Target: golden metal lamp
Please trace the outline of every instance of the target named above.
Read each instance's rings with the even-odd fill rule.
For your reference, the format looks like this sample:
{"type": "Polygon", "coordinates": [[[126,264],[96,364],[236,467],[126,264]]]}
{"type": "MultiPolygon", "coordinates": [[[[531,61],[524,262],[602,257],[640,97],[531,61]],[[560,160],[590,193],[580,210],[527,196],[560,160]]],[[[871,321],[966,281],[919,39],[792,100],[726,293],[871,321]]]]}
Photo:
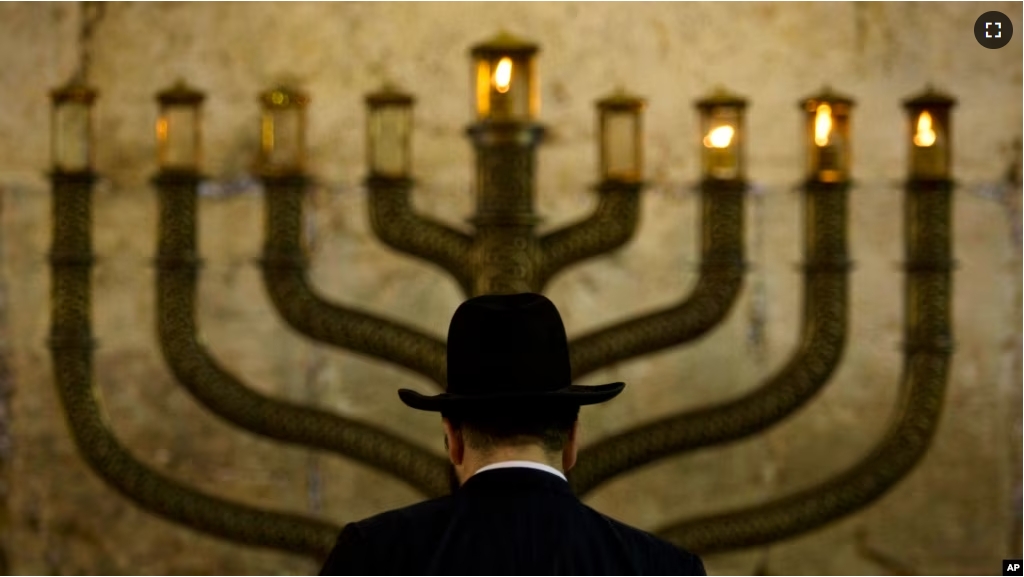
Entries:
{"type": "Polygon", "coordinates": [[[409,178],[411,170],[411,145],[413,96],[400,91],[396,87],[386,84],[381,90],[366,96],[367,113],[367,163],[371,177],[409,178]]]}
{"type": "Polygon", "coordinates": [[[307,107],[310,100],[308,95],[294,88],[286,86],[279,86],[262,94],[260,98],[262,105],[261,132],[260,171],[265,174],[289,174],[301,172],[305,167],[306,144],[305,140],[307,107]]]}
{"type": "Polygon", "coordinates": [[[94,157],[93,120],[93,105],[98,95],[97,91],[74,79],[68,84],[51,92],[52,110],[52,145],[52,167],[55,172],[68,173],[84,173],[93,171],[94,157]]]}
{"type": "Polygon", "coordinates": [[[854,103],[852,99],[833,92],[829,87],[825,87],[820,94],[805,99],[800,105],[806,115],[808,179],[828,183],[848,181],[851,160],[850,147],[850,111],[854,103]]]}
{"type": "Polygon", "coordinates": [[[158,165],[162,171],[199,171],[201,163],[201,128],[200,107],[205,98],[204,94],[190,87],[184,81],[180,80],[171,87],[158,93],[159,116],[156,125],[156,130],[158,153],[158,165]]]}
{"type": "Polygon", "coordinates": [[[950,133],[950,110],[956,104],[956,100],[935,90],[929,86],[923,93],[904,102],[904,107],[908,113],[910,139],[909,172],[911,179],[947,179],[950,175],[951,142],[950,133]]]}
{"type": "Polygon", "coordinates": [[[601,181],[641,182],[643,177],[642,113],[645,106],[644,100],[620,89],[612,94],[597,101],[599,132],[599,148],[601,181]]]}
{"type": "Polygon", "coordinates": [[[742,180],[744,176],[744,145],[743,138],[745,110],[747,103],[745,99],[729,92],[723,88],[719,88],[709,96],[698,101],[696,105],[700,113],[702,166],[704,179],[721,180],[742,180]]]}
{"type": "Polygon", "coordinates": [[[539,110],[539,88],[536,75],[535,56],[539,49],[537,45],[503,31],[489,41],[476,45],[471,50],[473,84],[475,88],[475,111],[478,121],[530,121],[537,117],[539,110]]]}

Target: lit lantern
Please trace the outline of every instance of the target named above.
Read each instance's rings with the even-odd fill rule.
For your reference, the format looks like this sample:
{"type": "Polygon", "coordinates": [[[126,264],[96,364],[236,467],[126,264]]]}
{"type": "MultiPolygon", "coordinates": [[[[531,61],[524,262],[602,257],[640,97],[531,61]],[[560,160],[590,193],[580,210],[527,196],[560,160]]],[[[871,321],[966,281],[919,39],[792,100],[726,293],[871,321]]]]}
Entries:
{"type": "Polygon", "coordinates": [[[376,176],[403,178],[408,177],[411,171],[411,138],[413,97],[386,84],[381,90],[366,97],[366,103],[368,108],[367,127],[367,155],[370,174],[376,176]]]}
{"type": "Polygon", "coordinates": [[[916,97],[906,100],[904,104],[909,116],[910,150],[909,167],[910,179],[946,179],[950,177],[950,110],[956,103],[955,99],[935,91],[932,87],[928,87],[925,92],[916,97]]]}
{"type": "Polygon", "coordinates": [[[601,172],[602,179],[629,182],[641,182],[643,175],[642,123],[642,111],[645,105],[645,101],[620,89],[611,95],[597,101],[599,132],[601,172]]]}
{"type": "Polygon", "coordinates": [[[743,178],[744,172],[743,142],[744,118],[746,100],[719,87],[710,97],[697,101],[696,105],[701,114],[702,151],[704,177],[719,180],[738,180],[743,178]]]}
{"type": "Polygon", "coordinates": [[[263,107],[261,125],[261,168],[265,173],[276,174],[297,173],[303,171],[305,164],[305,139],[306,109],[310,98],[300,91],[285,87],[278,87],[260,95],[263,107]]]}
{"type": "Polygon", "coordinates": [[[180,80],[172,87],[157,94],[159,106],[159,117],[156,124],[156,130],[158,149],[158,164],[162,170],[199,171],[201,159],[201,135],[200,106],[206,96],[191,88],[180,80]]]}
{"type": "Polygon", "coordinates": [[[539,96],[534,59],[538,46],[502,31],[495,38],[472,48],[472,73],[475,90],[475,109],[478,120],[509,121],[528,121],[534,119],[539,111],[539,96]]]}
{"type": "Polygon", "coordinates": [[[58,172],[87,172],[93,169],[93,154],[92,107],[97,97],[96,91],[75,80],[67,85],[52,91],[52,133],[51,137],[53,169],[58,172]]]}
{"type": "Polygon", "coordinates": [[[850,130],[849,117],[853,102],[850,98],[838,95],[827,88],[821,94],[807,99],[800,104],[807,116],[808,166],[810,179],[825,182],[839,182],[848,180],[850,164],[850,130]]]}

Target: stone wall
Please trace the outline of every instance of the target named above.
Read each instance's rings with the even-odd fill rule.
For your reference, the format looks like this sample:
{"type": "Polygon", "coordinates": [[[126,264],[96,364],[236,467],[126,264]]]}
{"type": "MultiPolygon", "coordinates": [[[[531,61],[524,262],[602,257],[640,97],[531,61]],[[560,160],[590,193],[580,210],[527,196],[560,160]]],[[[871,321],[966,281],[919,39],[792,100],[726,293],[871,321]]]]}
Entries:
{"type": "Polygon", "coordinates": [[[851,325],[845,358],[826,390],[795,415],[756,438],[664,460],[603,486],[587,502],[607,514],[649,530],[678,519],[757,503],[815,485],[857,462],[877,442],[894,410],[901,366],[902,294],[902,190],[906,137],[900,101],[931,82],[960,99],[954,114],[955,195],[955,354],[940,430],[922,464],[890,493],[857,514],[787,542],[706,558],[710,573],[990,574],[1002,558],[1021,557],[1021,61],[1020,3],[945,3],[412,3],[113,3],[102,6],[90,38],[81,41],[82,8],[79,4],[0,3],[0,166],[2,273],[0,360],[9,367],[15,395],[0,411],[0,431],[11,432],[11,450],[2,449],[3,550],[10,572],[40,574],[311,573],[316,564],[302,558],[240,547],[181,528],[137,508],[107,487],[76,454],[56,394],[44,339],[48,328],[49,128],[47,91],[67,80],[88,54],[90,82],[99,89],[97,167],[105,176],[95,196],[97,378],[112,428],[141,461],[182,482],[244,503],[350,521],[420,499],[412,489],[365,466],[247,435],[208,413],[175,384],[158,351],[154,322],[155,195],[146,182],[154,171],[154,94],[181,76],[207,92],[204,145],[213,194],[201,200],[200,322],[205,342],[222,363],[259,391],[371,421],[442,453],[437,419],[402,408],[394,393],[399,386],[431,391],[430,384],[410,373],[310,342],[284,326],[265,294],[255,263],[262,238],[262,201],[249,175],[258,137],[256,94],[283,78],[297,81],[313,95],[309,135],[312,165],[320,183],[309,206],[314,282],[328,297],[442,334],[462,295],[438,269],[382,247],[370,232],[364,191],[364,95],[391,78],[417,95],[414,153],[417,209],[460,225],[472,211],[471,150],[461,131],[470,119],[468,47],[504,27],[541,43],[542,118],[552,133],[539,158],[538,207],[549,230],[590,211],[596,170],[593,101],[620,84],[649,98],[645,137],[651,188],[644,193],[640,232],[627,247],[562,273],[548,288],[572,335],[683,299],[695,277],[697,202],[689,188],[698,176],[695,100],[720,83],[750,98],[748,251],[752,264],[743,296],[726,322],[699,342],[592,373],[584,383],[624,380],[631,385],[615,403],[583,411],[584,443],[670,413],[738,397],[783,365],[798,342],[802,219],[800,211],[801,119],[795,103],[827,83],[857,99],[853,127],[856,188],[851,194],[851,325]],[[1002,50],[986,50],[973,39],[973,21],[986,10],[1001,10],[1015,22],[1018,35],[1002,50]]]}

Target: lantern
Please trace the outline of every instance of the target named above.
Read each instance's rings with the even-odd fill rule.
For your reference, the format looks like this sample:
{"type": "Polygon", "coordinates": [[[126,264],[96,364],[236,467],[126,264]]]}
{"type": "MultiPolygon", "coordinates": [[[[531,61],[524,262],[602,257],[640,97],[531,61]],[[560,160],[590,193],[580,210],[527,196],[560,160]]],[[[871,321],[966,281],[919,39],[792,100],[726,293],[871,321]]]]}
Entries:
{"type": "Polygon", "coordinates": [[[850,98],[836,94],[826,87],[819,95],[810,97],[801,103],[806,115],[809,178],[823,182],[841,182],[849,179],[850,159],[850,133],[849,114],[854,102],[850,98]]]}
{"type": "Polygon", "coordinates": [[[52,131],[51,140],[53,169],[58,172],[88,172],[92,170],[94,160],[92,120],[92,108],[98,93],[91,88],[77,81],[73,81],[67,85],[51,92],[52,107],[52,131]]]}
{"type": "Polygon", "coordinates": [[[723,88],[719,88],[710,96],[695,103],[701,115],[700,121],[702,140],[703,177],[718,180],[737,180],[743,178],[744,172],[743,137],[745,108],[747,104],[745,99],[730,93],[723,88]]]}
{"type": "Polygon", "coordinates": [[[201,159],[201,133],[200,106],[205,97],[202,93],[191,88],[180,79],[175,85],[168,89],[158,93],[159,115],[156,126],[158,153],[158,164],[162,170],[174,170],[199,171],[201,159]]]}
{"type": "Polygon", "coordinates": [[[366,97],[367,110],[367,155],[370,175],[403,178],[408,177],[411,171],[411,138],[413,97],[398,90],[394,86],[386,85],[380,90],[366,97]]]}
{"type": "Polygon", "coordinates": [[[305,167],[305,145],[306,111],[309,100],[307,95],[295,89],[282,86],[271,90],[261,95],[262,108],[261,131],[261,169],[268,174],[300,173],[305,167]]]}
{"type": "Polygon", "coordinates": [[[502,31],[492,40],[473,47],[471,51],[473,83],[475,87],[475,109],[477,119],[483,121],[529,121],[535,118],[539,111],[539,95],[534,58],[538,50],[538,46],[502,31]]]}
{"type": "Polygon", "coordinates": [[[642,180],[643,171],[642,124],[642,112],[645,105],[645,101],[620,89],[609,96],[597,101],[599,132],[601,176],[603,180],[613,180],[629,182],[638,182],[642,180]]]}
{"type": "Polygon", "coordinates": [[[950,177],[950,110],[956,103],[955,99],[938,92],[930,86],[920,95],[905,101],[904,106],[908,113],[910,142],[909,173],[911,179],[946,179],[950,177]]]}

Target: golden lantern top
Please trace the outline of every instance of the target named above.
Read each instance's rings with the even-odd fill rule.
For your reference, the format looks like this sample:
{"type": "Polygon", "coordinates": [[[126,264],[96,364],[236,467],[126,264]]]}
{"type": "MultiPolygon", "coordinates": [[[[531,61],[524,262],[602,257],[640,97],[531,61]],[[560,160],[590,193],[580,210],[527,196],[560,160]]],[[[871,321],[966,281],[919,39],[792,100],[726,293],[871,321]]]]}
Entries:
{"type": "Polygon", "coordinates": [[[58,105],[70,102],[74,102],[83,104],[90,105],[94,102],[98,95],[97,91],[76,79],[74,79],[67,84],[51,91],[51,97],[54,104],[58,105]]]}
{"type": "Polygon", "coordinates": [[[260,95],[260,100],[266,108],[274,108],[279,109],[301,107],[305,107],[310,101],[309,95],[297,89],[286,86],[278,86],[260,95]]]}
{"type": "Polygon", "coordinates": [[[158,93],[157,100],[161,106],[196,106],[203,102],[205,98],[205,94],[191,87],[183,80],[179,79],[173,86],[158,93]]]}
{"type": "Polygon", "coordinates": [[[723,87],[718,87],[708,96],[702,99],[698,100],[695,104],[698,109],[702,111],[706,111],[721,107],[744,108],[747,106],[747,100],[739,95],[730,92],[723,87]]]}
{"type": "Polygon", "coordinates": [[[365,100],[366,104],[372,107],[386,106],[390,105],[405,106],[411,106],[415,100],[413,96],[400,90],[394,85],[390,83],[385,83],[378,91],[366,95],[365,100]]]}
{"type": "Polygon", "coordinates": [[[937,90],[932,86],[929,85],[923,93],[917,96],[904,101],[904,107],[913,113],[926,109],[945,108],[950,108],[958,104],[956,99],[937,90]]]}
{"type": "Polygon", "coordinates": [[[538,45],[503,30],[491,39],[471,47],[471,55],[475,58],[487,58],[506,56],[514,56],[527,57],[535,54],[540,50],[538,45]]]}
{"type": "Polygon", "coordinates": [[[835,106],[842,106],[849,107],[854,105],[853,99],[847,96],[834,92],[830,86],[826,85],[821,92],[816,95],[811,96],[803,100],[799,104],[800,107],[810,112],[815,112],[818,104],[827,104],[835,106]]]}
{"type": "Polygon", "coordinates": [[[616,89],[613,93],[596,101],[598,108],[602,110],[617,111],[638,111],[642,109],[646,106],[646,101],[642,98],[629,93],[620,87],[616,89]]]}

